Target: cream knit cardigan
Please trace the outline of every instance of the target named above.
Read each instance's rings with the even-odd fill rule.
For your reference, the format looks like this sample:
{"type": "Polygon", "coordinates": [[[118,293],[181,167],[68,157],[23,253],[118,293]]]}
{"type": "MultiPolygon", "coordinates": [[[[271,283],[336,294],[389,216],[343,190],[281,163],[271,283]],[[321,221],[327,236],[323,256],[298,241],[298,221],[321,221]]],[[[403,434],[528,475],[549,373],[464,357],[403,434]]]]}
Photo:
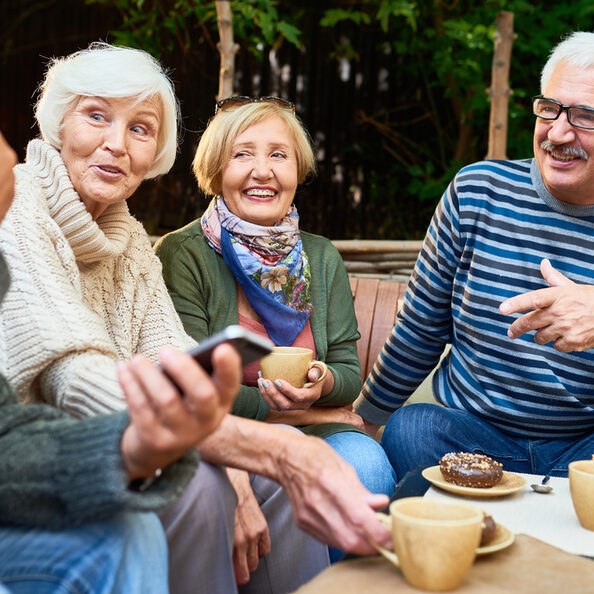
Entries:
{"type": "Polygon", "coordinates": [[[26,162],[15,167],[16,187],[14,203],[0,229],[0,246],[10,270],[11,285],[0,310],[0,366],[22,402],[46,402],[79,417],[123,409],[126,403],[115,373],[117,363],[139,352],[156,362],[158,350],[166,344],[184,349],[196,343],[184,331],[161,276],[161,265],[141,224],[130,215],[125,201],[111,205],[94,222],[73,187],[59,152],[45,142],[34,140],[28,145],[26,162]]]}

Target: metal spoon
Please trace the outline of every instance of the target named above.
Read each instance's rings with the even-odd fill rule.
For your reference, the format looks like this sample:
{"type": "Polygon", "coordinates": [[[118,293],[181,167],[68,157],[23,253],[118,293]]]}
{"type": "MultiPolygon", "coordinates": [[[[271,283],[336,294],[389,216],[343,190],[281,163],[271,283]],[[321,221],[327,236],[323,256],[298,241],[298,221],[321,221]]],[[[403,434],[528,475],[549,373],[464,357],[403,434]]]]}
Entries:
{"type": "Polygon", "coordinates": [[[536,492],[546,494],[552,492],[553,487],[547,484],[551,477],[547,474],[542,480],[541,484],[531,484],[531,488],[536,492]]]}

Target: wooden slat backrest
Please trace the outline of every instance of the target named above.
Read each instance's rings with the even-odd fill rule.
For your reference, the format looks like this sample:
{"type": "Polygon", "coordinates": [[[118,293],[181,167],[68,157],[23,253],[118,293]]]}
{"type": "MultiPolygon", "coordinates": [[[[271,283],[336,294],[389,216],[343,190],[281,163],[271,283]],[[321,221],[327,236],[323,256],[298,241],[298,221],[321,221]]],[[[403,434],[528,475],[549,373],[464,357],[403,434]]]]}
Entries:
{"type": "Polygon", "coordinates": [[[355,312],[361,337],[357,344],[357,351],[361,366],[363,381],[367,377],[386,339],[391,332],[395,322],[397,312],[406,288],[406,283],[387,281],[380,282],[379,279],[350,277],[350,284],[354,299],[355,312]]]}
{"type": "Polygon", "coordinates": [[[375,309],[375,304],[379,280],[370,278],[359,278],[357,281],[356,292],[354,296],[354,304],[355,312],[358,324],[358,329],[361,336],[357,344],[357,349],[358,355],[362,368],[366,366],[366,362],[368,357],[370,340],[372,331],[375,309]]]}
{"type": "Polygon", "coordinates": [[[356,277],[349,277],[349,280],[351,289],[353,296],[354,298],[356,294],[356,290],[358,282],[358,278],[356,277]]]}
{"type": "Polygon", "coordinates": [[[392,331],[395,322],[399,304],[399,295],[401,283],[389,282],[381,282],[378,287],[374,313],[374,320],[370,340],[367,359],[364,366],[362,361],[362,374],[364,379],[368,376],[372,369],[376,359],[386,340],[392,331]]]}

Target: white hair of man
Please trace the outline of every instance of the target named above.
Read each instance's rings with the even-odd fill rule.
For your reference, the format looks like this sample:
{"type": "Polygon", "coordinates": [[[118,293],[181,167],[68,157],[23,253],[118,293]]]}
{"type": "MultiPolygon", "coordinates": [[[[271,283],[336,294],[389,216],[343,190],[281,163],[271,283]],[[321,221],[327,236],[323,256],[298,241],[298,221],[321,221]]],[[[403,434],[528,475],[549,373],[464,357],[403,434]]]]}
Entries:
{"type": "Polygon", "coordinates": [[[115,46],[102,42],[94,42],[86,49],[61,58],[55,58],[50,63],[45,77],[39,88],[40,96],[36,106],[35,115],[44,141],[61,150],[61,130],[65,115],[81,96],[112,98],[135,98],[140,102],[153,97],[160,97],[162,114],[158,136],[156,156],[146,178],[152,178],[168,172],[173,165],[177,149],[177,134],[180,110],[172,83],[160,63],[143,50],[115,46]]]}
{"type": "Polygon", "coordinates": [[[548,60],[544,66],[541,73],[541,93],[543,93],[555,68],[562,62],[581,67],[585,69],[594,67],[594,32],[574,32],[552,49],[548,60]]]}

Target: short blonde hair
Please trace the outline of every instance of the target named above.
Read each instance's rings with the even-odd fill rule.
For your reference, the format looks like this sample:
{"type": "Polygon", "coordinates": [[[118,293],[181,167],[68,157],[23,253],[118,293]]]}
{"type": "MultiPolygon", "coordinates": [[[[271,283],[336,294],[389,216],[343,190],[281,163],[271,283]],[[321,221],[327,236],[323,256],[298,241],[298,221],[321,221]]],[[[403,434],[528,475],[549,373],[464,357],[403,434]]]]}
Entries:
{"type": "Polygon", "coordinates": [[[310,137],[300,120],[289,109],[272,103],[254,102],[226,111],[221,109],[209,122],[199,142],[192,167],[200,189],[208,195],[216,196],[222,194],[222,173],[230,158],[232,146],[238,136],[250,127],[271,117],[278,117],[286,124],[295,147],[298,171],[298,183],[303,183],[308,175],[315,172],[315,160],[310,137]]]}
{"type": "Polygon", "coordinates": [[[112,98],[134,98],[139,102],[156,97],[160,100],[162,114],[157,141],[157,153],[146,178],[152,178],[168,172],[174,163],[177,150],[177,135],[180,109],[172,83],[159,62],[143,50],[115,46],[101,42],[94,42],[86,49],[51,61],[44,79],[40,86],[40,96],[36,106],[35,114],[43,139],[60,151],[62,144],[61,131],[66,113],[75,106],[81,96],[112,98]]]}

